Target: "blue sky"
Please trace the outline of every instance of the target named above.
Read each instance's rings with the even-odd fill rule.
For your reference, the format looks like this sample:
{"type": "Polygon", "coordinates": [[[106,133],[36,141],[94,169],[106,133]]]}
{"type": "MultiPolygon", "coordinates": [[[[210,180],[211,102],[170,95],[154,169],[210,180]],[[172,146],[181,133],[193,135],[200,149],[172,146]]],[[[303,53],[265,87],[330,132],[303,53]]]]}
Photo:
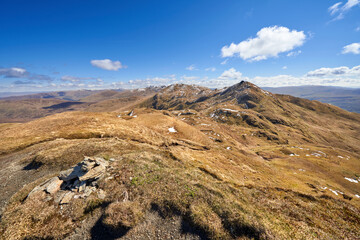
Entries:
{"type": "Polygon", "coordinates": [[[252,0],[234,1],[94,1],[90,0],[78,1],[31,1],[5,0],[0,2],[0,91],[40,91],[73,89],[138,88],[154,85],[165,85],[177,82],[203,85],[211,87],[222,87],[231,85],[242,80],[248,80],[260,86],[325,85],[360,87],[360,0],[326,1],[290,1],[280,0],[256,1],[252,0]]]}

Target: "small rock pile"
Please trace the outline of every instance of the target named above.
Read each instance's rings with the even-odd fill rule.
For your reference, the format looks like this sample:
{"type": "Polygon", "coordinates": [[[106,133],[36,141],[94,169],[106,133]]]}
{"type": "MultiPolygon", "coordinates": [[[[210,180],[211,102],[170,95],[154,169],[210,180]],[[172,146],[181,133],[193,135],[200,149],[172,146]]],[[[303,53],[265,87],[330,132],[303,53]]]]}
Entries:
{"type": "Polygon", "coordinates": [[[104,174],[109,163],[105,159],[96,157],[96,158],[85,157],[83,161],[79,163],[73,168],[60,172],[59,176],[50,179],[37,186],[28,194],[27,198],[31,198],[37,194],[42,192],[46,192],[46,199],[49,200],[54,199],[54,202],[60,204],[67,204],[74,198],[85,198],[96,192],[99,198],[104,199],[105,197],[105,192],[102,190],[97,188],[97,182],[104,174]]]}

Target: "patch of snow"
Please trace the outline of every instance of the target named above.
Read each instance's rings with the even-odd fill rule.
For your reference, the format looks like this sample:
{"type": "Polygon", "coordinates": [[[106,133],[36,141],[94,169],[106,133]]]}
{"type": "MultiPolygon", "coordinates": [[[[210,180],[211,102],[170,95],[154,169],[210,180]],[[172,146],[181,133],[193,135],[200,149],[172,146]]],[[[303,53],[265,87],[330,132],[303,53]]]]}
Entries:
{"type": "Polygon", "coordinates": [[[328,188],[326,187],[321,187],[321,189],[326,190],[328,188]]]}
{"type": "Polygon", "coordinates": [[[168,127],[168,131],[171,133],[176,133],[177,131],[174,127],[170,127],[169,129],[168,127]]]}
{"type": "Polygon", "coordinates": [[[117,115],[118,118],[122,117],[121,116],[121,114],[117,115]]]}
{"type": "Polygon", "coordinates": [[[225,108],[222,110],[227,111],[233,112],[237,112],[239,111],[231,109],[225,108]]]}
{"type": "Polygon", "coordinates": [[[335,191],[331,189],[328,189],[336,195],[337,195],[339,194],[335,191]]]}
{"type": "Polygon", "coordinates": [[[325,156],[326,157],[327,156],[324,152],[320,151],[316,151],[319,153],[325,156]]]}
{"type": "Polygon", "coordinates": [[[338,158],[339,158],[343,159],[344,157],[339,155],[338,158]]]}
{"type": "Polygon", "coordinates": [[[260,88],[261,92],[267,95],[269,95],[269,92],[266,91],[260,88]]]}
{"type": "Polygon", "coordinates": [[[316,157],[321,157],[322,155],[318,153],[313,153],[310,155],[312,155],[316,157]]]}
{"type": "Polygon", "coordinates": [[[212,124],[208,124],[202,123],[200,125],[206,126],[210,126],[212,124]]]}
{"type": "Polygon", "coordinates": [[[231,147],[226,147],[227,150],[231,150],[231,147]]]}
{"type": "Polygon", "coordinates": [[[359,181],[351,178],[345,177],[344,178],[349,181],[354,183],[358,183],[359,181]]]}
{"type": "Polygon", "coordinates": [[[360,195],[356,194],[355,193],[355,197],[360,198],[360,195]]]}

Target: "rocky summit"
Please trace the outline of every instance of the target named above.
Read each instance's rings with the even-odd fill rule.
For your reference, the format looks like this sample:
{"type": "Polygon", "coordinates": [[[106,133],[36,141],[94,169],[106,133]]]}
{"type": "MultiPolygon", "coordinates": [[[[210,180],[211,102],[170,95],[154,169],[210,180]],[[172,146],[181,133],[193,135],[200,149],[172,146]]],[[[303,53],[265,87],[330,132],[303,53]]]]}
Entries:
{"type": "Polygon", "coordinates": [[[37,186],[28,194],[27,199],[30,199],[37,195],[41,195],[43,197],[42,201],[48,201],[52,200],[56,203],[61,204],[69,204],[72,198],[85,198],[94,192],[98,193],[99,198],[104,199],[104,192],[100,189],[99,191],[97,188],[97,180],[105,174],[108,162],[101,158],[95,158],[85,157],[85,159],[74,167],[67,170],[61,171],[59,175],[49,179],[37,186]],[[45,192],[47,194],[42,194],[45,192]]]}
{"type": "Polygon", "coordinates": [[[192,85],[178,84],[162,87],[123,91],[106,91],[88,92],[72,107],[48,102],[52,106],[41,107],[27,119],[19,115],[0,125],[2,136],[0,140],[0,239],[360,239],[360,115],[328,104],[285,95],[271,93],[249,82],[243,81],[221,90],[192,85]]]}

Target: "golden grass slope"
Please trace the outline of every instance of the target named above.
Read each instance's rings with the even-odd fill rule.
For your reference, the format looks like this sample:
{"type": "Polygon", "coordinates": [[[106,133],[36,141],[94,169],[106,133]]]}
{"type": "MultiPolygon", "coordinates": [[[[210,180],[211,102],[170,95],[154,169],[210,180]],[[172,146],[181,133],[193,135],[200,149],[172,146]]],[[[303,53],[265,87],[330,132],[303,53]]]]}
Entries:
{"type": "MultiPolygon", "coordinates": [[[[204,236],[213,239],[357,239],[360,234],[360,196],[360,183],[353,182],[360,179],[360,126],[359,115],[315,102],[305,102],[285,96],[272,95],[255,88],[247,88],[248,94],[242,92],[220,95],[218,91],[209,98],[185,100],[173,98],[171,104],[163,110],[140,108],[109,113],[67,112],[20,124],[1,124],[0,129],[3,134],[0,144],[0,163],[9,157],[22,156],[18,164],[26,165],[34,161],[42,164],[36,172],[47,174],[54,174],[81,160],[84,155],[100,156],[106,159],[115,158],[105,177],[98,186],[106,192],[106,198],[102,200],[95,195],[88,199],[75,199],[61,209],[52,202],[44,202],[41,197],[37,200],[26,200],[26,196],[37,183],[30,183],[14,195],[1,216],[1,236],[5,239],[34,238],[53,238],[60,239],[72,236],[76,228],[91,225],[85,238],[95,237],[97,228],[90,224],[95,216],[96,224],[113,237],[119,236],[119,232],[128,236],[139,230],[140,225],[146,218],[146,212],[156,211],[170,221],[172,215],[179,215],[204,236]],[[124,192],[129,195],[124,202],[124,192]]],[[[153,98],[149,98],[142,106],[149,104],[153,98]]],[[[184,91],[184,86],[174,92],[184,91]]]]}

